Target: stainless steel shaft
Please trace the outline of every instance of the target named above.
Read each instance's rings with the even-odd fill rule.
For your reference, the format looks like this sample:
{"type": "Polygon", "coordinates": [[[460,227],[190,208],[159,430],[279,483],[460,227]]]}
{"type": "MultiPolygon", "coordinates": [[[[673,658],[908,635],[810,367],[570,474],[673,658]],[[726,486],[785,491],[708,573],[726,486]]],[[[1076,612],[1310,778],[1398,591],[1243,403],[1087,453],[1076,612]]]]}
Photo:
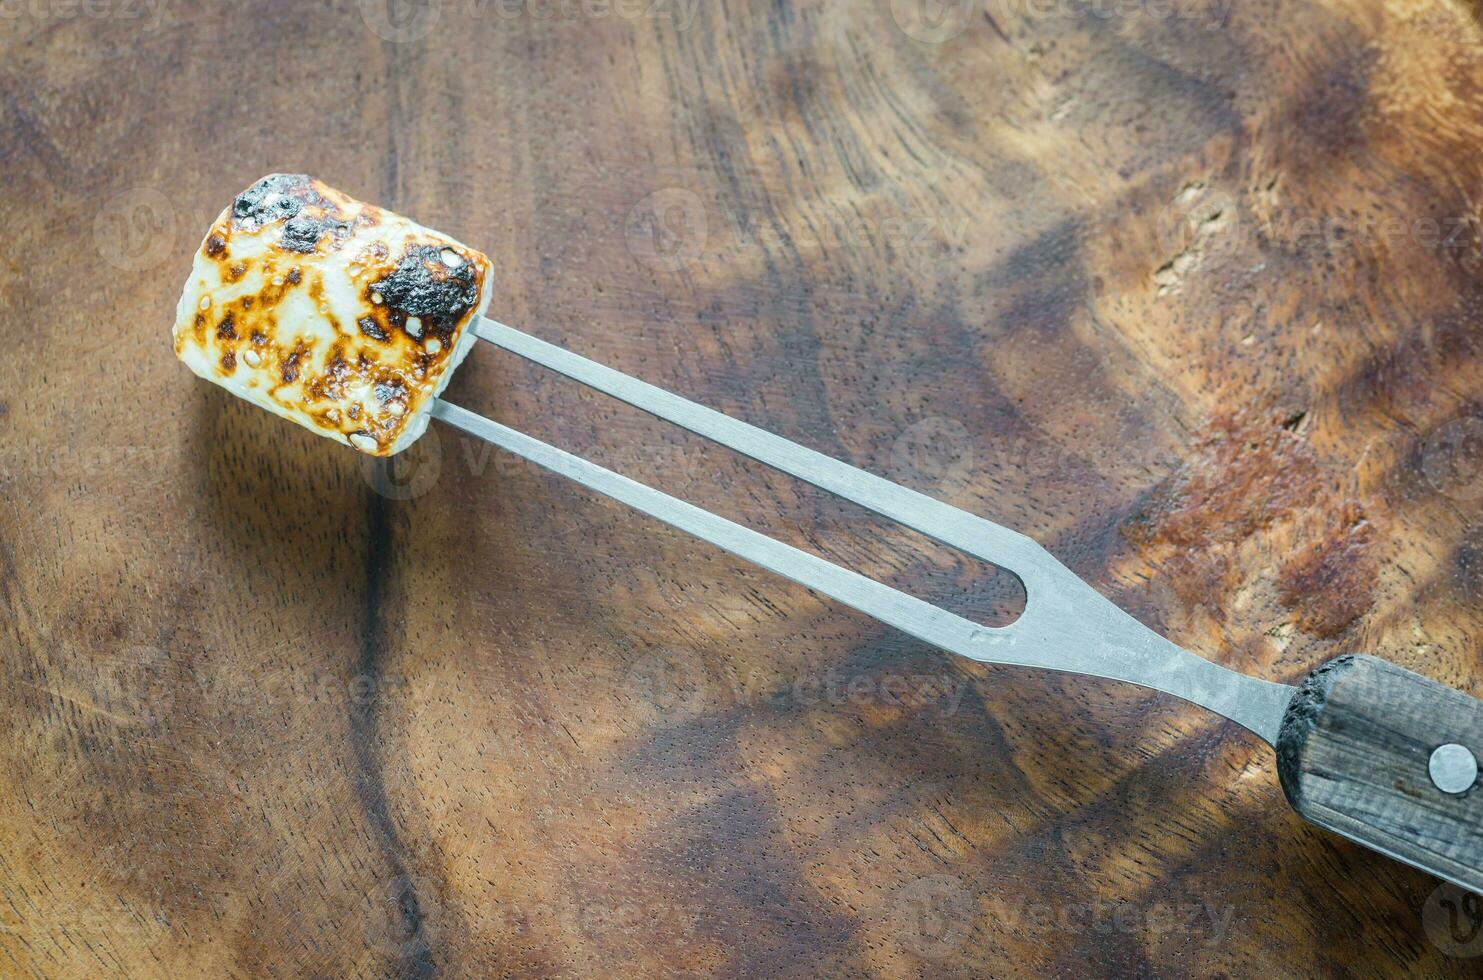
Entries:
{"type": "Polygon", "coordinates": [[[819,453],[486,318],[475,326],[483,339],[862,506],[1015,574],[1026,588],[1026,609],[1013,624],[1001,628],[974,623],[803,551],[786,545],[446,402],[434,406],[434,416],[942,648],[979,661],[1044,668],[1106,677],[1163,691],[1216,711],[1273,743],[1294,688],[1234,672],[1184,650],[1143,626],[1086,584],[1033,540],[999,525],[819,453]]]}

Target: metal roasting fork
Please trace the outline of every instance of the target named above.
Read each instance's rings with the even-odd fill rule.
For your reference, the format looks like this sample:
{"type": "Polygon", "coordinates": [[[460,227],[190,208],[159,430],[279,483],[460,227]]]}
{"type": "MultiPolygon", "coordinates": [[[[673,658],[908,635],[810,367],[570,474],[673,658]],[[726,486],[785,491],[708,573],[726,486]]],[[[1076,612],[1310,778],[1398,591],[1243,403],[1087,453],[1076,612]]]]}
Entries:
{"type": "Polygon", "coordinates": [[[1322,665],[1297,687],[1252,677],[1201,658],[1148,629],[1090,587],[1036,542],[1011,530],[653,386],[485,317],[472,327],[480,338],[1017,575],[1027,593],[1024,612],[1008,627],[984,626],[726,519],[440,399],[432,408],[432,416],[947,651],[981,662],[1052,669],[1116,679],[1171,694],[1232,719],[1276,748],[1280,781],[1291,804],[1304,817],[1349,839],[1474,891],[1483,892],[1483,795],[1477,784],[1477,753],[1483,750],[1483,702],[1373,656],[1343,656],[1322,665]]]}

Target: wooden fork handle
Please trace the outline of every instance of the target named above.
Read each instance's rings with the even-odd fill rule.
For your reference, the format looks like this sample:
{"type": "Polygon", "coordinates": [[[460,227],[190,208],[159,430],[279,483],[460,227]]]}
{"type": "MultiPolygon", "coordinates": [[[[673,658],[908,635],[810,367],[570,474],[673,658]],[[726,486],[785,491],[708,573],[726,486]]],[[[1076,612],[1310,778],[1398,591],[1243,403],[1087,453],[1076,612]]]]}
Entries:
{"type": "Polygon", "coordinates": [[[1307,820],[1385,854],[1483,894],[1483,790],[1478,786],[1476,761],[1483,752],[1483,701],[1375,657],[1355,655],[1339,657],[1314,670],[1293,698],[1284,717],[1277,744],[1278,772],[1289,803],[1307,820]]]}

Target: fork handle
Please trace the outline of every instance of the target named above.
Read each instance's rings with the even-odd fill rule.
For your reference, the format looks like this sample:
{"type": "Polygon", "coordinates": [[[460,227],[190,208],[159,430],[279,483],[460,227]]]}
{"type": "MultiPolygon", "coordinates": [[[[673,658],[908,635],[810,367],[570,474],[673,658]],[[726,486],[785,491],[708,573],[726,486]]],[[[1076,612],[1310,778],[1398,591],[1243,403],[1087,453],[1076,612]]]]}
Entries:
{"type": "Polygon", "coordinates": [[[1314,670],[1289,703],[1277,740],[1278,773],[1286,796],[1297,812],[1310,822],[1473,891],[1483,893],[1483,790],[1478,786],[1476,760],[1483,751],[1483,701],[1380,659],[1356,655],[1337,657],[1314,670]]]}

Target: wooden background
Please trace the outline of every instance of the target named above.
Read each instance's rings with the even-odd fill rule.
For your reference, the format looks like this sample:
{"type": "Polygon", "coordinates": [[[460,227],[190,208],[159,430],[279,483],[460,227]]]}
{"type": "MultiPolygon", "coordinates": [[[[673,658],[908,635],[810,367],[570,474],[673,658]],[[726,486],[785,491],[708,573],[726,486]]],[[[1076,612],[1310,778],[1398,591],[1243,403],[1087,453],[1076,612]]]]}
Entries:
{"type": "MultiPolygon", "coordinates": [[[[1033,535],[1098,589],[1183,645],[1229,666],[1289,682],[1338,652],[1371,652],[1476,694],[1483,564],[1482,46],[1474,8],[1437,0],[1030,0],[699,3],[695,0],[462,0],[379,2],[0,1],[0,658],[0,974],[21,976],[1262,975],[1467,975],[1483,943],[1434,880],[1303,824],[1282,801],[1269,748],[1213,716],[1135,687],[961,662],[442,429],[387,471],[197,381],[171,357],[167,330],[192,251],[217,210],[264,172],[300,169],[485,248],[497,264],[496,317],[1033,535]]],[[[485,348],[461,370],[452,399],[989,623],[1013,618],[1014,581],[485,348]]]]}

